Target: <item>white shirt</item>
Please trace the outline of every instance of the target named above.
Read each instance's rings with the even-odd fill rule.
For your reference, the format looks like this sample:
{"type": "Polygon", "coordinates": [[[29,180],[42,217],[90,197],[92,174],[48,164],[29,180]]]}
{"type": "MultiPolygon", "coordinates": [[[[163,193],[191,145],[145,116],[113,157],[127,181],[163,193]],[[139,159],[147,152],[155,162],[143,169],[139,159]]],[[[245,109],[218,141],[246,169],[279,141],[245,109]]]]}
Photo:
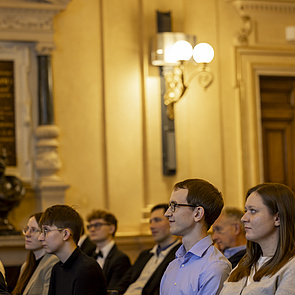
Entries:
{"type": "Polygon", "coordinates": [[[164,250],[159,253],[158,257],[156,252],[158,245],[156,245],[151,249],[150,253],[154,254],[149,260],[143,269],[140,275],[136,281],[130,285],[124,294],[125,295],[141,295],[144,287],[152,275],[163,261],[172,248],[176,245],[180,243],[178,240],[171,245],[171,246],[164,250]]]}
{"type": "Polygon", "coordinates": [[[103,257],[98,256],[96,260],[101,267],[102,268],[103,268],[105,261],[106,258],[111,250],[115,244],[115,242],[116,241],[112,240],[110,242],[100,249],[98,248],[96,248],[95,253],[99,253],[99,251],[101,251],[103,256],[103,257]]]}
{"type": "Polygon", "coordinates": [[[252,266],[249,277],[247,279],[247,287],[250,284],[254,282],[253,278],[257,270],[259,270],[264,263],[268,261],[271,257],[266,257],[260,256],[260,257],[257,262],[255,267],[253,266],[252,266]]]}

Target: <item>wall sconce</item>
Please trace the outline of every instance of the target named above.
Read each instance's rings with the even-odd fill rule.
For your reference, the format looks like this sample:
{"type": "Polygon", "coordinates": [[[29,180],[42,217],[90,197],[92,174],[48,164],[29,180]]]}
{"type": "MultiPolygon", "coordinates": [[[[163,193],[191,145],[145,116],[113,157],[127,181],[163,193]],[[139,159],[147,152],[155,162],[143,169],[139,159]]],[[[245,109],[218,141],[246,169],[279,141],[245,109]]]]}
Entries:
{"type": "Polygon", "coordinates": [[[214,51],[211,45],[204,43],[200,43],[195,46],[196,42],[196,37],[182,33],[166,32],[157,34],[154,40],[151,55],[151,65],[163,67],[163,73],[165,81],[166,89],[164,96],[164,102],[167,107],[167,114],[170,120],[174,120],[174,104],[182,98],[186,91],[190,82],[194,77],[198,76],[198,80],[201,87],[205,89],[210,86],[213,81],[213,75],[207,64],[211,62],[214,56],[214,51]],[[198,67],[187,80],[185,76],[186,66],[188,62],[195,63],[198,67]]]}

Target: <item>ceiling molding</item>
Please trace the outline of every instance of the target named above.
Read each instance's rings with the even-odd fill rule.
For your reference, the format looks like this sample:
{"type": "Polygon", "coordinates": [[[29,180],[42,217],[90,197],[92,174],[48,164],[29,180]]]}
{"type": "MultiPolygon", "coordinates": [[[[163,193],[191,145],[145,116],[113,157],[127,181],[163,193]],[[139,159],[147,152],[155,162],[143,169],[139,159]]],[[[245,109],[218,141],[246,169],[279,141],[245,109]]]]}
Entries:
{"type": "Polygon", "coordinates": [[[277,1],[271,0],[262,0],[258,1],[254,0],[226,0],[229,2],[236,7],[236,8],[241,16],[252,16],[258,14],[295,14],[295,1],[293,0],[275,0],[277,1]]]}
{"type": "Polygon", "coordinates": [[[60,12],[66,9],[67,5],[71,0],[25,0],[0,0],[0,41],[18,41],[37,42],[36,50],[43,54],[47,54],[54,49],[54,43],[53,39],[54,31],[53,21],[55,16],[60,12]]]}

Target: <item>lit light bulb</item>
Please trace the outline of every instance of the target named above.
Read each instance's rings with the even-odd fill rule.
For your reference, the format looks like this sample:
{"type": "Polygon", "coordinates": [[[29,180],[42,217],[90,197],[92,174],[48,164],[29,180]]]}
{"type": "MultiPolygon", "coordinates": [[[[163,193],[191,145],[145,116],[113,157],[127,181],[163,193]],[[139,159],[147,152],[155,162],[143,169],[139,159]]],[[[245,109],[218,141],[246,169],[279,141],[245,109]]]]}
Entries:
{"type": "Polygon", "coordinates": [[[193,51],[192,46],[189,42],[182,40],[180,40],[173,44],[171,51],[171,53],[174,59],[178,61],[182,61],[186,60],[186,61],[190,59],[192,55],[193,51]]]}
{"type": "Polygon", "coordinates": [[[206,43],[198,43],[194,48],[193,52],[193,56],[194,60],[198,63],[209,63],[213,60],[214,56],[214,50],[210,44],[206,43]]]}

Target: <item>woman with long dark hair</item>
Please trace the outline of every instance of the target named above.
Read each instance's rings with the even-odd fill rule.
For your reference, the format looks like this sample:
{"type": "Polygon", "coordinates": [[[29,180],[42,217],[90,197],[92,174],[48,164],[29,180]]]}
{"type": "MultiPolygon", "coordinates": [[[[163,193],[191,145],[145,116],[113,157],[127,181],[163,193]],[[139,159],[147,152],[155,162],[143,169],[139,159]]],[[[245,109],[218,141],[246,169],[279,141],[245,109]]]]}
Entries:
{"type": "Polygon", "coordinates": [[[245,295],[256,294],[295,294],[295,197],[290,188],[282,184],[272,183],[263,183],[252,188],[248,191],[246,196],[245,213],[241,219],[244,224],[247,241],[247,252],[238,265],[231,273],[222,290],[221,295],[241,294],[245,295]]]}
{"type": "Polygon", "coordinates": [[[27,225],[23,230],[23,233],[25,237],[25,246],[26,250],[29,250],[28,257],[25,263],[22,265],[20,275],[17,283],[11,295],[47,295],[48,293],[52,266],[59,261],[55,255],[47,254],[42,246],[42,242],[38,241],[39,233],[40,235],[41,230],[38,223],[41,217],[42,213],[37,213],[30,216],[27,225]]]}

